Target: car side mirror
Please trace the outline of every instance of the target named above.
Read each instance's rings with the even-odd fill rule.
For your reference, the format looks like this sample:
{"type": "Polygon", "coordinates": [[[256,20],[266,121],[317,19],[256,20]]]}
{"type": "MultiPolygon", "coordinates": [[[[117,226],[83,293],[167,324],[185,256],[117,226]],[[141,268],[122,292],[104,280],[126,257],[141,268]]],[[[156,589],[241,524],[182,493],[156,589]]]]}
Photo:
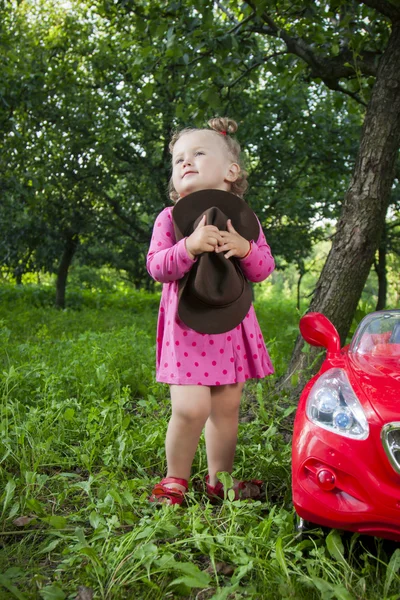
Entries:
{"type": "Polygon", "coordinates": [[[299,326],[301,334],[305,341],[311,345],[325,347],[330,354],[336,354],[340,353],[340,337],[336,329],[332,323],[327,317],[320,313],[312,312],[303,316],[300,321],[299,326]]]}

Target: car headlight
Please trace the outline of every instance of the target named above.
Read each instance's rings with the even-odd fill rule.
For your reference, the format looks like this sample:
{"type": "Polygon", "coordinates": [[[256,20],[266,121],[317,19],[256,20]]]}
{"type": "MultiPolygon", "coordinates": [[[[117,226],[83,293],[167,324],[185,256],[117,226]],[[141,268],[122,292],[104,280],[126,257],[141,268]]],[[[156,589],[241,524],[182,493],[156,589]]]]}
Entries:
{"type": "Polygon", "coordinates": [[[306,412],[307,416],[312,422],[329,431],[354,439],[363,440],[369,436],[369,426],[362,407],[351,386],[345,371],[339,368],[332,368],[321,375],[312,388],[307,400],[306,412]]]}

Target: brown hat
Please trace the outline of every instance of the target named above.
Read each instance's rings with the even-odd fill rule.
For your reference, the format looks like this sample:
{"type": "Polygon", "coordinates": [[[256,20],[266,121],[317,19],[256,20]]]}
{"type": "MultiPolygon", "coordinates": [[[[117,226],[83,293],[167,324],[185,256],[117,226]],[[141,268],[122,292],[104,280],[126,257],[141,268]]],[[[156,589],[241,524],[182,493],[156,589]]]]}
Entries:
{"type": "MultiPolygon", "coordinates": [[[[190,270],[179,282],[178,316],[189,327],[200,333],[215,334],[227,332],[241,323],[250,308],[252,297],[251,289],[239,266],[239,262],[236,258],[226,259],[222,253],[204,252],[190,270]]],[[[178,201],[172,212],[175,233],[177,241],[192,234],[205,213],[207,225],[214,225],[221,230],[227,230],[227,220],[231,219],[233,227],[243,237],[250,241],[259,238],[259,224],[253,212],[244,200],[233,194],[219,190],[201,190],[184,197],[178,201]]]]}

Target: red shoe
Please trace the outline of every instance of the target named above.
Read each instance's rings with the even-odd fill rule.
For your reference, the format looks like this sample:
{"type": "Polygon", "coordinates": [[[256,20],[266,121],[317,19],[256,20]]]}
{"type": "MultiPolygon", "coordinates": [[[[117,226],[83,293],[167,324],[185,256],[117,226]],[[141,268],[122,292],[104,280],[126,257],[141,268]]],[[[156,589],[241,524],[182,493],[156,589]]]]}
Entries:
{"type": "MultiPolygon", "coordinates": [[[[261,489],[263,482],[260,480],[240,481],[234,480],[234,484],[232,488],[235,492],[235,496],[234,500],[243,499],[256,499],[260,497],[261,493],[261,489]]],[[[224,488],[222,483],[218,482],[216,486],[212,486],[208,483],[209,479],[209,475],[207,475],[205,479],[206,483],[206,490],[208,498],[212,501],[224,499],[224,488]]]]}
{"type": "Polygon", "coordinates": [[[185,494],[188,489],[188,481],[180,478],[168,477],[161,480],[161,482],[155,485],[149,498],[150,502],[166,504],[170,505],[175,504],[181,505],[183,503],[185,494]],[[178,484],[184,487],[184,491],[176,488],[166,487],[166,484],[170,484],[173,483],[178,484]]]}

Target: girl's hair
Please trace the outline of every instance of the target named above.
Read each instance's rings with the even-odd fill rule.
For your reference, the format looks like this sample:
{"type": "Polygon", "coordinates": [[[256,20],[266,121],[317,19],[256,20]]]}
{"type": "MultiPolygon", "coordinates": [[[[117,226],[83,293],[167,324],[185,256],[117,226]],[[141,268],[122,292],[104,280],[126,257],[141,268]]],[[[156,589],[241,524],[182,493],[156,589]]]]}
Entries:
{"type": "MultiPolygon", "coordinates": [[[[197,131],[212,131],[218,134],[226,145],[226,149],[231,159],[240,166],[240,171],[237,180],[231,184],[231,192],[242,198],[248,186],[247,178],[248,174],[244,167],[241,155],[241,148],[239,142],[234,138],[230,136],[237,131],[238,125],[233,119],[217,117],[208,121],[208,127],[211,129],[189,128],[185,128],[173,133],[169,146],[170,153],[172,154],[174,146],[178,139],[187,133],[191,133],[197,131]]],[[[172,177],[169,183],[169,194],[171,199],[175,202],[180,198],[174,187],[172,177]]]]}

